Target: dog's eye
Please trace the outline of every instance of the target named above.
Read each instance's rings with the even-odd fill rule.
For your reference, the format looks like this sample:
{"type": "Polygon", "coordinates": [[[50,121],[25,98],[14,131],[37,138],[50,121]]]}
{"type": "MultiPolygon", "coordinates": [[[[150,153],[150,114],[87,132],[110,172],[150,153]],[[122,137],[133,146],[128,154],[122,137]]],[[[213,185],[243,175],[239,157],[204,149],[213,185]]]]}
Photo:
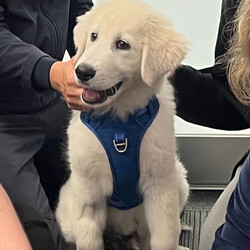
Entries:
{"type": "Polygon", "coordinates": [[[97,39],[98,35],[98,34],[94,32],[92,33],[91,34],[91,41],[95,41],[97,39]]]}
{"type": "Polygon", "coordinates": [[[122,50],[126,50],[130,49],[130,45],[126,42],[122,40],[118,40],[116,43],[116,48],[122,50]]]}

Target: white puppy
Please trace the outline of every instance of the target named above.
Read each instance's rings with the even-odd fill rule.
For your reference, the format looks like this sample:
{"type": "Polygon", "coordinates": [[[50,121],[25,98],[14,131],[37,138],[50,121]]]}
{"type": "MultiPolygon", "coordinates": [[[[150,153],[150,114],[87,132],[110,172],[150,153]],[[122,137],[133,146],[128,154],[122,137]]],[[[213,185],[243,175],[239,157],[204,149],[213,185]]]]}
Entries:
{"type": "Polygon", "coordinates": [[[140,249],[149,250],[168,250],[185,249],[178,246],[178,242],[181,229],[180,220],[180,214],[188,198],[189,186],[186,180],[186,171],[176,157],[176,150],[173,121],[175,112],[173,89],[169,83],[166,76],[173,73],[184,57],[187,50],[187,44],[183,37],[174,30],[171,24],[164,16],[145,4],[136,0],[107,0],[94,7],[85,15],[80,17],[74,31],[75,43],[77,47],[76,81],[84,87],[85,91],[81,97],[85,105],[92,109],[91,113],[81,114],[75,111],[68,129],[68,153],[71,171],[71,176],[61,190],[56,215],[63,234],[67,241],[76,242],[78,250],[104,250],[103,235],[104,229],[109,228],[123,234],[131,234],[135,232],[139,235],[139,241],[140,249]],[[118,155],[122,160],[117,165],[121,165],[122,170],[111,169],[112,162],[117,162],[112,157],[118,155]],[[116,120],[125,127],[115,128],[115,132],[105,132],[109,123],[112,128],[116,120]],[[129,158],[129,154],[137,152],[139,158],[136,162],[136,168],[129,158]],[[93,132],[103,121],[101,128],[105,133],[101,136],[93,132]],[[106,143],[102,138],[111,133],[115,136],[106,143]],[[130,119],[140,127],[131,127],[126,122],[130,119]],[[107,152],[104,145],[110,143],[111,153],[107,152]],[[126,169],[135,173],[135,178],[126,173],[126,169]],[[127,129],[135,130],[135,135],[130,135],[127,129]],[[134,141],[136,136],[142,138],[141,142],[134,141]],[[118,186],[122,191],[115,191],[118,186]],[[127,198],[123,195],[128,192],[127,198]],[[149,121],[144,117],[149,116],[149,121]],[[91,123],[97,119],[97,123],[91,123]],[[104,123],[103,117],[107,118],[104,123]]]}

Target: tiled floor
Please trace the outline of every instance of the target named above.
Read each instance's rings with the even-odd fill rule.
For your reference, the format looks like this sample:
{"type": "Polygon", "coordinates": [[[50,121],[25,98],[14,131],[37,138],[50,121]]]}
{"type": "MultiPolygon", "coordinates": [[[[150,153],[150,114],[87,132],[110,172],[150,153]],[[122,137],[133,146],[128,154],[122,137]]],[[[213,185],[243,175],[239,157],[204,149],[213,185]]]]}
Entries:
{"type": "Polygon", "coordinates": [[[183,231],[180,237],[180,245],[188,247],[192,250],[198,250],[198,248],[200,237],[200,228],[211,209],[213,205],[218,198],[222,191],[192,191],[187,205],[186,206],[185,210],[182,215],[182,224],[190,227],[191,230],[183,231]]]}

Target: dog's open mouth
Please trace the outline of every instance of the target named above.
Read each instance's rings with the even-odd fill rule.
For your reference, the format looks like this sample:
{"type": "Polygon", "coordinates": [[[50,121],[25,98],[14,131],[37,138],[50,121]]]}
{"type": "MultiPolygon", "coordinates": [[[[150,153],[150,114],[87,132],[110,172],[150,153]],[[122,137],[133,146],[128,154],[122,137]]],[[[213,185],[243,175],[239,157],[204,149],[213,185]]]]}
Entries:
{"type": "Polygon", "coordinates": [[[104,90],[96,90],[88,88],[85,88],[83,93],[82,96],[83,101],[89,104],[93,104],[100,103],[104,102],[107,98],[108,96],[112,96],[115,95],[117,91],[118,91],[121,86],[123,82],[121,81],[115,85],[108,89],[104,90]]]}

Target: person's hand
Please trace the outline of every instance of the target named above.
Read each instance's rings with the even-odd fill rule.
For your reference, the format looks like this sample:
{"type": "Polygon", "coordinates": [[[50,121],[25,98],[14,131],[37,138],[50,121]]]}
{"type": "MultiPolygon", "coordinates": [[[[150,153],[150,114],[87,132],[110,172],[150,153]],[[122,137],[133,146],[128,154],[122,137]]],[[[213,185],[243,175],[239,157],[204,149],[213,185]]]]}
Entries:
{"type": "Polygon", "coordinates": [[[57,91],[62,93],[66,102],[69,108],[82,111],[88,111],[88,108],[85,107],[81,99],[82,94],[84,90],[82,87],[78,86],[75,80],[74,75],[75,61],[74,56],[72,59],[66,62],[62,62],[58,61],[54,63],[51,67],[50,72],[50,83],[52,88],[57,91]]]}

